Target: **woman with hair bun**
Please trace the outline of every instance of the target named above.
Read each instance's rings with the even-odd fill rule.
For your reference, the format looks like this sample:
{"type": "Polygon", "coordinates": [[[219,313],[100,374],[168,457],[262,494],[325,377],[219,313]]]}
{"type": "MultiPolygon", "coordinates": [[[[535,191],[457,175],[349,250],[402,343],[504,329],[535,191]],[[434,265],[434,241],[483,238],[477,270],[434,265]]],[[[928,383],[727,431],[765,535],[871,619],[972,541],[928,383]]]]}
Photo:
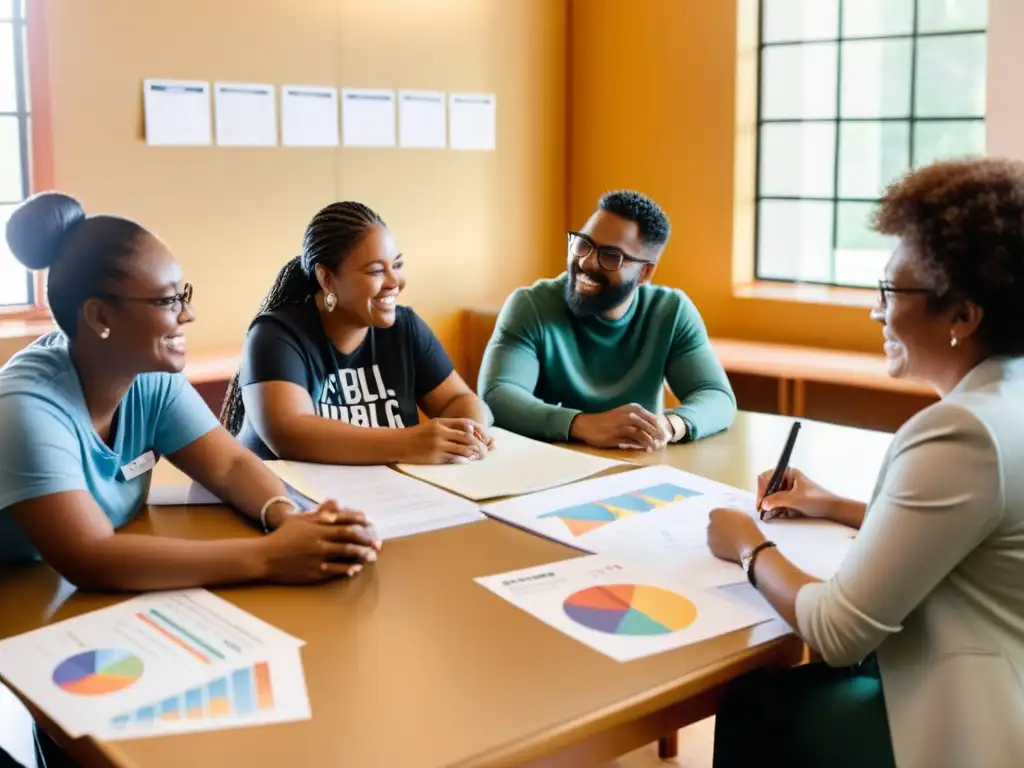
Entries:
{"type": "Polygon", "coordinates": [[[930,768],[1019,768],[1024,765],[1024,465],[1024,163],[996,158],[946,161],[914,170],[886,190],[874,219],[875,230],[900,239],[882,277],[872,319],[880,324],[889,375],[928,383],[941,398],[909,419],[894,436],[869,504],[835,496],[795,469],[786,472],[781,490],[764,496],[769,472],[759,478],[759,503],[767,519],[795,517],[829,518],[860,530],[833,579],[823,583],[802,572],[775,548],[749,513],[724,508],[712,511],[707,540],[715,556],[743,563],[751,582],[824,662],[785,671],[750,675],[728,693],[717,711],[714,757],[715,768],[751,765],[930,768]]]}
{"type": "Polygon", "coordinates": [[[300,513],[281,482],[225,430],[181,373],[185,363],[185,329],[194,320],[191,285],[182,282],[181,269],[164,243],[136,222],[113,216],[87,216],[76,200],[54,191],[33,196],[14,211],[7,225],[7,240],[13,254],[30,269],[49,269],[47,295],[58,328],[15,355],[0,371],[0,566],[41,558],[80,588],[139,591],[264,580],[299,583],[353,574],[377,558],[380,542],[364,515],[327,503],[308,513],[300,513]],[[138,513],[146,502],[152,467],[161,455],[271,534],[257,539],[198,541],[114,533],[138,513]]]}

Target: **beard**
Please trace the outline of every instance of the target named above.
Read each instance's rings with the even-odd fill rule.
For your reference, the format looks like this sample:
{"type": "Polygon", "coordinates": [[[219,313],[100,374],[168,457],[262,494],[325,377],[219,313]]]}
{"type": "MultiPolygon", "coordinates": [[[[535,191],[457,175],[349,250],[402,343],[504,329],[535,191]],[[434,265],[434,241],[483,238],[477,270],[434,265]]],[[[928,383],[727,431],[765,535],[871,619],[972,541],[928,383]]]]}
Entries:
{"type": "Polygon", "coordinates": [[[629,298],[639,282],[639,275],[632,280],[620,285],[612,285],[603,274],[586,272],[580,269],[576,263],[572,263],[569,268],[569,272],[565,287],[565,299],[568,306],[573,315],[582,318],[600,314],[608,311],[619,305],[629,298]],[[583,296],[576,291],[575,283],[576,275],[583,274],[600,285],[600,290],[595,295],[583,296]]]}

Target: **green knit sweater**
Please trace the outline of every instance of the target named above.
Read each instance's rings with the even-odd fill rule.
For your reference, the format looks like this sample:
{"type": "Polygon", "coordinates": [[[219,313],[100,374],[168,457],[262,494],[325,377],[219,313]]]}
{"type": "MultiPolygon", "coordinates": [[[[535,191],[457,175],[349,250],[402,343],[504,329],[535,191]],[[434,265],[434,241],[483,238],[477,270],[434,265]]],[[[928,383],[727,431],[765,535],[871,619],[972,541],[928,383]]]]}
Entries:
{"type": "Polygon", "coordinates": [[[611,321],[598,316],[577,319],[569,310],[564,299],[566,276],[539,281],[532,286],[515,290],[504,305],[483,359],[477,390],[493,413],[496,425],[541,440],[568,440],[570,424],[577,413],[600,413],[633,402],[655,413],[663,413],[663,388],[665,381],[682,404],[666,413],[676,413],[689,425],[688,439],[697,439],[727,429],[736,414],[736,400],[727,376],[710,345],[702,318],[691,300],[680,290],[647,284],[639,286],[634,300],[623,318],[611,321]]]}

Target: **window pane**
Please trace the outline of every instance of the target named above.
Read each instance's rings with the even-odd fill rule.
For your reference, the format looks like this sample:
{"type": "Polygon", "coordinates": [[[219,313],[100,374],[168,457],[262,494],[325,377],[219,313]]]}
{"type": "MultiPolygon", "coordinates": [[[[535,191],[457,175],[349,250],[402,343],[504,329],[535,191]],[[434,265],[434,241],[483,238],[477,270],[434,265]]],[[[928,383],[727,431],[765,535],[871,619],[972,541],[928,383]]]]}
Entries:
{"type": "Polygon", "coordinates": [[[24,88],[25,108],[26,112],[31,111],[30,94],[29,63],[27,29],[25,25],[21,25],[22,45],[22,59],[24,82],[24,88]]]}
{"type": "Polygon", "coordinates": [[[9,19],[13,18],[14,11],[13,6],[13,0],[0,0],[0,19],[9,19]]]}
{"type": "Polygon", "coordinates": [[[988,0],[918,0],[918,31],[923,32],[966,30],[975,30],[987,28],[988,11],[988,0]]]}
{"type": "Polygon", "coordinates": [[[760,195],[799,196],[832,196],[835,149],[835,125],[831,123],[782,123],[762,125],[761,130],[759,190],[760,195]]]}
{"type": "Polygon", "coordinates": [[[757,276],[761,278],[827,282],[830,276],[829,258],[832,245],[832,203],[819,201],[786,201],[764,200],[759,203],[757,276]]]}
{"type": "Polygon", "coordinates": [[[763,42],[832,38],[838,37],[838,0],[763,0],[763,42]]]}
{"type": "Polygon", "coordinates": [[[912,44],[910,39],[890,41],[868,41],[846,42],[842,44],[842,79],[841,112],[843,117],[875,118],[880,117],[908,117],[910,109],[911,58],[912,44]]]}
{"type": "MultiPolygon", "coordinates": [[[[18,262],[14,258],[7,247],[6,238],[0,238],[0,305],[25,304],[29,303],[28,278],[26,269],[18,262]]],[[[0,206],[0,231],[5,231],[7,222],[15,206],[0,206]]]]}
{"type": "Polygon", "coordinates": [[[914,166],[920,166],[929,164],[937,160],[961,157],[968,155],[981,155],[985,153],[986,141],[985,123],[980,120],[975,121],[932,121],[916,123],[914,129],[914,166]]]}
{"type": "Polygon", "coordinates": [[[9,22],[0,23],[0,112],[11,112],[16,110],[15,65],[13,42],[13,25],[9,22]]]}
{"type": "Polygon", "coordinates": [[[915,113],[920,116],[983,116],[985,112],[986,80],[986,47],[985,34],[920,38],[917,44],[917,73],[915,113]]]}
{"type": "Polygon", "coordinates": [[[837,244],[835,254],[835,283],[856,286],[874,286],[883,275],[885,264],[896,246],[897,238],[880,235],[869,228],[870,217],[875,207],[875,203],[856,203],[840,202],[837,214],[837,244]]]}
{"type": "Polygon", "coordinates": [[[856,0],[852,2],[848,1],[843,4],[842,33],[844,37],[868,36],[902,34],[911,34],[913,30],[913,20],[914,0],[856,0]]]}
{"type": "Polygon", "coordinates": [[[840,124],[839,197],[875,198],[880,196],[885,186],[903,174],[909,168],[910,136],[909,122],[856,122],[840,124]]]}
{"type": "Polygon", "coordinates": [[[16,117],[6,116],[0,116],[0,203],[8,202],[15,203],[23,198],[21,163],[21,153],[18,121],[16,117]]]}
{"type": "Polygon", "coordinates": [[[767,119],[806,118],[829,118],[835,116],[837,55],[835,43],[805,44],[767,48],[763,50],[762,68],[761,117],[767,119]]]}

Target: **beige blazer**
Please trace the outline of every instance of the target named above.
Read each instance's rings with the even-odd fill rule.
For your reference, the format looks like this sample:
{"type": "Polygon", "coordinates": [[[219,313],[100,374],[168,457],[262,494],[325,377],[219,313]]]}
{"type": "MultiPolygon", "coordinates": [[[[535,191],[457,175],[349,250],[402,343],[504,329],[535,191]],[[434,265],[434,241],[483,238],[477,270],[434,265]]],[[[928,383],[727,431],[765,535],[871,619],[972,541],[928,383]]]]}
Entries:
{"type": "Polygon", "coordinates": [[[796,598],[799,633],[832,665],[851,665],[876,649],[896,761],[899,768],[1024,768],[1024,367],[1024,358],[990,358],[971,371],[949,395],[911,418],[896,434],[885,459],[856,544],[832,581],[804,586],[796,598]]]}

